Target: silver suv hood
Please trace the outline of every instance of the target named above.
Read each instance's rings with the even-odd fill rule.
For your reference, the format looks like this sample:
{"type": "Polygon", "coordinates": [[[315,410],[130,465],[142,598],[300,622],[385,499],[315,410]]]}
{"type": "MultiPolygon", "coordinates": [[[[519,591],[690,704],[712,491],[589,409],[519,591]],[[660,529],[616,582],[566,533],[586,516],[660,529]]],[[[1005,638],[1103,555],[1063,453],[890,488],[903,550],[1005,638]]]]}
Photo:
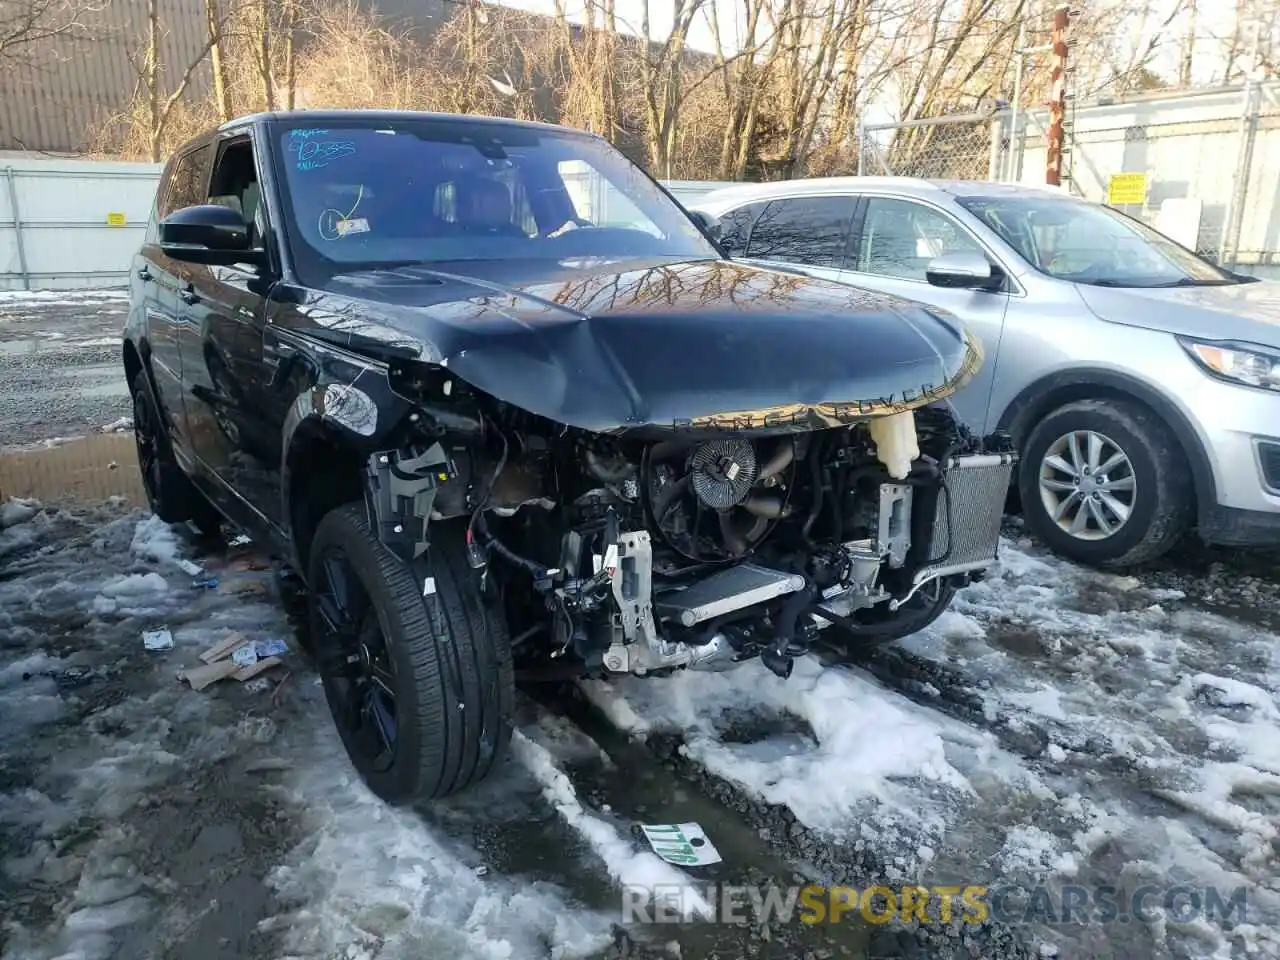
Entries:
{"type": "Polygon", "coordinates": [[[1280,348],[1280,282],[1261,281],[1233,285],[1165,288],[1111,288],[1077,284],[1076,288],[1089,309],[1102,319],[1112,322],[1164,331],[1174,334],[1216,340],[1237,340],[1280,348]]]}

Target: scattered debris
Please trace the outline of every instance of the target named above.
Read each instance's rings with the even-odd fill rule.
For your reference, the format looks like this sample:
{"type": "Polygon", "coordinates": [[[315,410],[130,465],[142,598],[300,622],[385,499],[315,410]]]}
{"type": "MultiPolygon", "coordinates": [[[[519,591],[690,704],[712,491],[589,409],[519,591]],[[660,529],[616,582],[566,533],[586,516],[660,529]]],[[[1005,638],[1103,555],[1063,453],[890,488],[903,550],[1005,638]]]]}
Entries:
{"type": "Polygon", "coordinates": [[[287,672],[275,685],[271,698],[273,706],[277,704],[283,688],[292,675],[292,672],[287,672]]]}
{"type": "Polygon", "coordinates": [[[286,643],[282,639],[273,637],[265,640],[259,640],[254,644],[257,655],[260,659],[285,654],[288,648],[286,643]]]}
{"type": "Polygon", "coordinates": [[[266,584],[258,580],[246,579],[238,579],[229,583],[223,583],[218,592],[225,594],[255,594],[264,595],[268,592],[266,584]]]}
{"type": "Polygon", "coordinates": [[[131,417],[122,417],[112,422],[104,425],[99,428],[101,433],[115,433],[124,432],[132,429],[134,425],[131,417]]]}
{"type": "Polygon", "coordinates": [[[232,539],[228,542],[228,546],[233,547],[238,547],[247,545],[253,542],[251,540],[248,536],[241,534],[232,539]]]}
{"type": "Polygon", "coordinates": [[[185,573],[193,577],[198,577],[204,572],[203,568],[199,565],[189,560],[180,558],[175,561],[176,565],[185,573]]]}
{"type": "Polygon", "coordinates": [[[242,644],[245,638],[243,633],[237,631],[232,633],[202,653],[199,658],[206,664],[212,663],[229,655],[231,651],[242,644]]]}
{"type": "Polygon", "coordinates": [[[172,634],[167,626],[151,631],[143,631],[142,636],[144,649],[151,651],[173,650],[174,644],[172,634]]]}
{"type": "MultiPolygon", "coordinates": [[[[221,679],[231,678],[241,682],[252,680],[273,667],[282,664],[283,660],[277,654],[287,653],[287,644],[278,638],[255,641],[249,641],[241,631],[231,633],[199,655],[203,665],[184,672],[181,676],[190,682],[193,689],[199,690],[221,679]]],[[[260,685],[253,686],[255,692],[265,691],[269,687],[265,681],[260,685]]]]}
{"type": "Polygon", "coordinates": [[[211,664],[207,664],[184,671],[179,677],[188,681],[192,689],[198,691],[220,680],[235,674],[241,668],[231,660],[222,660],[211,664]]]}
{"type": "Polygon", "coordinates": [[[721,857],[699,824],[692,822],[670,825],[640,825],[653,850],[660,858],[671,864],[681,866],[702,866],[721,862],[721,857]]]}
{"type": "Polygon", "coordinates": [[[259,658],[255,646],[251,643],[240,647],[233,651],[231,658],[232,662],[241,667],[248,667],[258,662],[259,658]]]}
{"type": "Polygon", "coordinates": [[[283,660],[277,657],[269,657],[258,661],[252,665],[241,668],[232,674],[232,678],[241,682],[247,681],[272,668],[283,663],[283,660]]]}
{"type": "Polygon", "coordinates": [[[192,589],[216,589],[219,584],[219,578],[216,576],[209,576],[193,580],[191,585],[192,589]]]}
{"type": "Polygon", "coordinates": [[[249,681],[244,684],[246,691],[256,694],[265,692],[273,687],[269,679],[260,677],[256,679],[249,681]]]}

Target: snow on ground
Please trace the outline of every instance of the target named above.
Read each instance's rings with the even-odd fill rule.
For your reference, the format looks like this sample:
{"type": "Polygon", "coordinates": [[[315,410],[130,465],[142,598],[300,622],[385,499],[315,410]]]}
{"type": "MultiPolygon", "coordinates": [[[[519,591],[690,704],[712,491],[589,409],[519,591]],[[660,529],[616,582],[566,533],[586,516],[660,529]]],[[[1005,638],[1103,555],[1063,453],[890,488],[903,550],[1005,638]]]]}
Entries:
{"type": "Polygon", "coordinates": [[[932,628],[880,652],[861,668],[801,661],[785,683],[755,663],[733,672],[582,685],[589,699],[617,726],[641,738],[671,730],[682,736],[681,754],[754,799],[789,808],[799,821],[833,843],[874,851],[890,878],[939,882],[1100,885],[1185,884],[1216,887],[1225,902],[1240,887],[1248,899],[1246,916],[1212,921],[1157,909],[1145,921],[1103,928],[1066,924],[1037,933],[1078,956],[1280,956],[1280,707],[1280,637],[1189,606],[1179,592],[1146,587],[1138,579],[1091,572],[1043,554],[1026,542],[1004,541],[998,571],[963,592],[932,628]]]}
{"type": "MultiPolygon", "coordinates": [[[[556,838],[536,781],[514,764],[470,801],[427,812],[389,809],[363,788],[344,755],[313,673],[296,652],[262,686],[224,682],[198,694],[176,679],[177,671],[232,629],[254,639],[293,635],[278,599],[191,588],[191,574],[178,565],[193,558],[227,583],[268,574],[235,571],[215,556],[198,556],[182,532],[116,505],[75,512],[11,500],[0,512],[0,956],[5,960],[90,960],[161,956],[208,960],[255,958],[509,958],[596,955],[614,941],[604,900],[585,907],[561,885],[511,869],[489,873],[473,844],[479,825],[508,824],[513,849],[528,845],[520,830],[556,838]],[[173,632],[174,650],[147,653],[139,634],[163,625],[173,632]]],[[[584,870],[594,890],[601,875],[584,870]]]]}
{"type": "MultiPolygon", "coordinates": [[[[116,503],[73,511],[11,499],[0,517],[0,960],[166,956],[189,958],[376,958],[590,956],[609,949],[619,886],[677,884],[687,873],[654,858],[633,832],[646,807],[694,803],[657,762],[603,747],[570,720],[542,711],[521,721],[509,762],[476,790],[427,810],[391,810],[366,791],[344,757],[312,670],[296,652],[265,684],[221,684],[197,694],[176,680],[177,671],[233,629],[253,639],[294,635],[277,597],[192,589],[192,560],[229,583],[271,575],[242,570],[179,530],[116,503]],[[144,652],[139,634],[163,625],[174,635],[173,651],[144,652]]],[[[1080,569],[1017,541],[1005,541],[999,570],[966,591],[933,627],[856,665],[807,657],[785,683],[754,663],[733,672],[582,685],[611,724],[643,740],[678,733],[682,759],[757,801],[787,809],[839,858],[873,859],[886,879],[899,882],[1063,885],[1186,885],[1247,892],[1247,915],[1223,921],[1162,911],[1159,896],[1145,904],[1152,914],[1125,924],[1033,923],[1022,932],[1050,955],[1099,958],[1280,956],[1280,702],[1280,644],[1265,629],[1203,610],[1176,591],[1080,569]]],[[[696,813],[727,855],[726,876],[756,876],[774,825],[739,821],[714,804],[696,813]]]]}
{"type": "Polygon", "coordinates": [[[98,289],[56,290],[21,291],[17,290],[0,290],[0,303],[56,305],[74,305],[87,302],[127,301],[129,297],[129,290],[114,288],[98,289]]]}

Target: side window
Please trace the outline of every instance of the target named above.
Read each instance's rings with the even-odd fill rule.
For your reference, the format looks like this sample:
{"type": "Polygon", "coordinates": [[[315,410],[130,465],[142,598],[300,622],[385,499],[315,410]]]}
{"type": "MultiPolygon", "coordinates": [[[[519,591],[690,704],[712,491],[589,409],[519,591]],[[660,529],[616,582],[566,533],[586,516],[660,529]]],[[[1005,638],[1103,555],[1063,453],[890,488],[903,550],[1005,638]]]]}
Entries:
{"type": "Polygon", "coordinates": [[[718,219],[720,230],[720,242],[730,257],[745,256],[751,229],[754,222],[767,205],[768,201],[752,203],[728,212],[718,219]]]}
{"type": "Polygon", "coordinates": [[[859,272],[883,276],[924,281],[927,265],[932,259],[945,253],[963,251],[984,252],[978,243],[950,218],[924,205],[906,200],[882,198],[870,198],[858,246],[855,268],[859,272]]]}
{"type": "Polygon", "coordinates": [[[206,175],[211,148],[206,144],[181,156],[174,161],[164,188],[164,196],[160,205],[160,217],[164,218],[176,210],[205,202],[206,175]]]}
{"type": "Polygon", "coordinates": [[[821,267],[841,267],[843,263],[848,231],[857,199],[849,196],[830,196],[785,199],[772,201],[755,222],[750,232],[747,257],[821,267]]]}
{"type": "Polygon", "coordinates": [[[260,190],[254,160],[252,141],[246,137],[229,141],[221,145],[205,202],[226,206],[238,212],[250,228],[251,243],[257,247],[265,227],[265,221],[262,215],[260,190]]]}

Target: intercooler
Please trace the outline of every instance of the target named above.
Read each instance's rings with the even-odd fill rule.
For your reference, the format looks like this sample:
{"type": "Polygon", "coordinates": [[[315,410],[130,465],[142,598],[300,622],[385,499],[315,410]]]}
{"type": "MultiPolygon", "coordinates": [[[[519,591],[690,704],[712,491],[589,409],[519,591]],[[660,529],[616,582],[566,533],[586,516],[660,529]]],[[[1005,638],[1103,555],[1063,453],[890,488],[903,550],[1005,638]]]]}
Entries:
{"type": "Polygon", "coordinates": [[[950,575],[989,566],[996,556],[1002,519],[1015,458],[1012,454],[962,456],[949,460],[943,468],[943,483],[937,494],[927,558],[913,578],[917,586],[939,576],[950,575]]]}

